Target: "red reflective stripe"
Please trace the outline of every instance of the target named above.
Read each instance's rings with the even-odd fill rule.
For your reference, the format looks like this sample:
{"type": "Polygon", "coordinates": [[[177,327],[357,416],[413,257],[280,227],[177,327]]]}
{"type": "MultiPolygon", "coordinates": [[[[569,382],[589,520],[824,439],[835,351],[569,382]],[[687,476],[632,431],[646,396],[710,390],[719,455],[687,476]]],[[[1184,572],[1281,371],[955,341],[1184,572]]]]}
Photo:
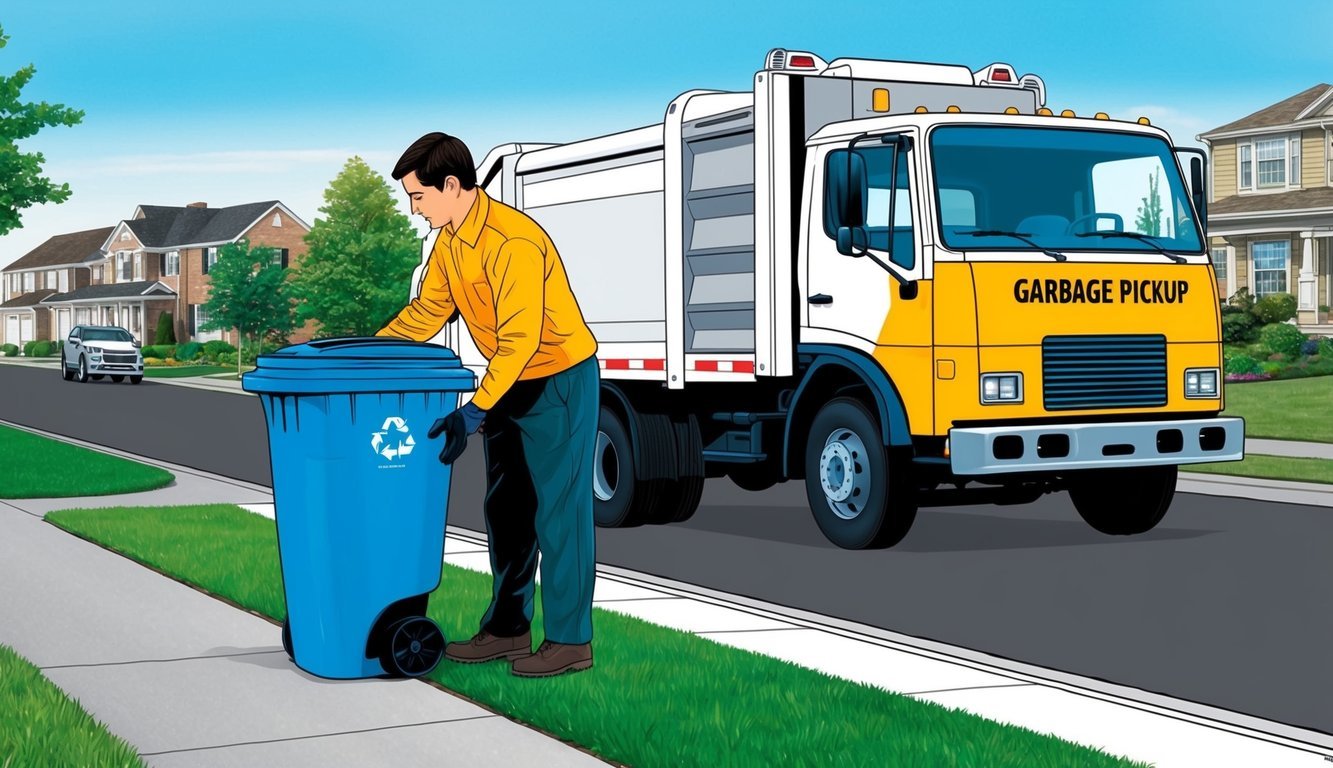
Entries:
{"type": "Polygon", "coordinates": [[[753,374],[755,370],[753,361],[733,361],[733,372],[753,374]]]}
{"type": "Polygon", "coordinates": [[[694,370],[704,372],[716,372],[718,369],[717,361],[696,360],[694,364],[694,370]]]}
{"type": "Polygon", "coordinates": [[[609,370],[629,370],[629,361],[626,359],[609,359],[605,361],[605,367],[609,370]]]}
{"type": "Polygon", "coordinates": [[[650,359],[644,361],[644,370],[652,370],[661,371],[665,370],[665,359],[650,359]]]}

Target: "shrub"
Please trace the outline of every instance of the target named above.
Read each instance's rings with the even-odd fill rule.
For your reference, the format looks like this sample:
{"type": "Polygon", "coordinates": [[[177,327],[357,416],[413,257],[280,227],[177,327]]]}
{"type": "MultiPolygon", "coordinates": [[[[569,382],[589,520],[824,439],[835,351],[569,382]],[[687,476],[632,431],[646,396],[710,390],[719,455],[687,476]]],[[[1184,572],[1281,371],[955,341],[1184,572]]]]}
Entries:
{"type": "Polygon", "coordinates": [[[174,331],[174,319],[171,312],[167,311],[162,313],[159,317],[154,340],[154,345],[174,345],[176,342],[174,331]]]}
{"type": "Polygon", "coordinates": [[[1258,373],[1260,370],[1259,363],[1253,358],[1248,355],[1237,355],[1226,362],[1226,373],[1229,375],[1234,374],[1238,375],[1258,373]]]}
{"type": "Polygon", "coordinates": [[[1276,374],[1281,371],[1286,367],[1284,363],[1280,362],[1264,361],[1266,362],[1259,363],[1260,372],[1267,374],[1271,376],[1276,374]]]}
{"type": "Polygon", "coordinates": [[[22,351],[23,349],[23,356],[28,357],[32,356],[32,349],[35,343],[35,340],[29,340],[23,344],[22,351]]]}
{"type": "Polygon", "coordinates": [[[1308,339],[1300,345],[1300,354],[1307,357],[1319,354],[1320,346],[1320,340],[1308,339]]]}
{"type": "Polygon", "coordinates": [[[203,348],[203,344],[193,341],[182,344],[178,344],[176,349],[175,358],[183,362],[187,362],[195,360],[200,354],[203,348]]]}
{"type": "Polygon", "coordinates": [[[53,349],[52,342],[45,340],[38,340],[32,343],[31,356],[36,357],[42,357],[51,356],[53,349]]]}
{"type": "Polygon", "coordinates": [[[1289,362],[1290,360],[1289,355],[1274,352],[1266,357],[1266,361],[1273,362],[1289,362]]]}
{"type": "Polygon", "coordinates": [[[216,358],[216,363],[220,366],[237,366],[237,353],[233,352],[221,352],[216,358]]]}
{"type": "Polygon", "coordinates": [[[1228,304],[1245,312],[1251,311],[1255,304],[1254,297],[1248,288],[1242,288],[1228,299],[1228,304]]]}
{"type": "Polygon", "coordinates": [[[1330,306],[1321,304],[1318,308],[1318,311],[1326,313],[1330,312],[1330,306]]]}
{"type": "Polygon", "coordinates": [[[176,349],[175,345],[151,345],[142,348],[142,353],[145,358],[153,357],[162,360],[174,356],[176,349]]]}
{"type": "Polygon", "coordinates": [[[202,353],[205,358],[217,361],[220,355],[226,353],[234,353],[237,349],[228,342],[220,340],[214,340],[203,343],[202,353]]]}
{"type": "Polygon", "coordinates": [[[0,352],[3,352],[3,355],[7,357],[12,357],[17,355],[19,351],[19,347],[11,343],[7,343],[0,346],[0,352]]]}
{"type": "Polygon", "coordinates": [[[1333,339],[1326,337],[1319,339],[1319,354],[1321,358],[1333,359],[1333,339]]]}
{"type": "Polygon", "coordinates": [[[1222,329],[1222,336],[1224,343],[1236,344],[1254,341],[1257,333],[1257,321],[1253,314],[1235,310],[1223,314],[1221,319],[1222,329]]]}
{"type": "Polygon", "coordinates": [[[1260,331],[1260,339],[1264,346],[1273,352],[1291,356],[1300,355],[1302,344],[1306,341],[1306,337],[1297,327],[1280,322],[1266,325],[1260,331]]]}
{"type": "Polygon", "coordinates": [[[1260,322],[1264,324],[1283,323],[1294,318],[1297,312],[1297,301],[1295,295],[1288,293],[1277,293],[1267,295],[1257,301],[1251,311],[1260,322]]]}

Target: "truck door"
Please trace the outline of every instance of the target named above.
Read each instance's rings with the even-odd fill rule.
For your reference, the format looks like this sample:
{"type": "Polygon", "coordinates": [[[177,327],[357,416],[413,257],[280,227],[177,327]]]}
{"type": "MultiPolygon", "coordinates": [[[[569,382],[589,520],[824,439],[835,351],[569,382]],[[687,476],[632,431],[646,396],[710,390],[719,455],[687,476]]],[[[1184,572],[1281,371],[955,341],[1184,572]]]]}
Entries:
{"type": "Polygon", "coordinates": [[[899,284],[922,277],[920,238],[915,227],[914,176],[910,141],[885,140],[877,136],[857,143],[852,148],[838,147],[828,149],[817,157],[816,179],[808,235],[808,255],[804,312],[808,329],[801,338],[808,342],[851,342],[860,346],[892,343],[885,336],[893,331],[886,322],[893,302],[900,301],[899,284]],[[849,225],[848,217],[863,219],[865,243],[857,243],[856,251],[865,255],[845,255],[838,250],[838,228],[849,225]],[[849,185],[860,186],[861,215],[846,209],[849,185]]]}

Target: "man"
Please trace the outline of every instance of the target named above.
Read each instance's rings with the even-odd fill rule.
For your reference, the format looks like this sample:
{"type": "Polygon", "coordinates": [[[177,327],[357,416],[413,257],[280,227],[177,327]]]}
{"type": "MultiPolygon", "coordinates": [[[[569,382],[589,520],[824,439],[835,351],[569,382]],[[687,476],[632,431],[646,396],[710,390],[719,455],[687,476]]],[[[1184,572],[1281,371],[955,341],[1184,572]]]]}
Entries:
{"type": "Polygon", "coordinates": [[[596,436],[599,377],[595,341],[582,316],[556,248],[539,225],[523,213],[488,197],[478,186],[471,153],[457,137],[430,132],[406,149],[392,173],[411,200],[412,213],[423,216],[438,233],[418,294],[378,335],[425,341],[433,337],[457,311],[489,364],[471,401],[433,424],[428,437],[447,436],[439,460],[450,464],[462,453],[468,435],[483,427],[488,488],[484,507],[493,577],[493,597],[476,637],[447,645],[446,657],[465,664],[512,658],[514,675],[543,677],[592,667],[591,610],[595,567],[592,504],[592,458],[596,436]],[[541,550],[545,641],[533,654],[529,628],[533,613],[534,571],[541,550]]]}

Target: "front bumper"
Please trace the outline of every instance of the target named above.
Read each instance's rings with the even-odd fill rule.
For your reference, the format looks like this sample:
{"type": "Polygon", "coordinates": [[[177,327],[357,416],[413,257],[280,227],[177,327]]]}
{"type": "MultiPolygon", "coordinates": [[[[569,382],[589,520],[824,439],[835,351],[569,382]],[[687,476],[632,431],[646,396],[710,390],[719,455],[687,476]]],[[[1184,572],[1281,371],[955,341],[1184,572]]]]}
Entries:
{"type": "Polygon", "coordinates": [[[104,357],[98,360],[88,359],[87,368],[89,373],[106,374],[134,374],[143,372],[143,365],[142,358],[128,362],[117,360],[109,361],[104,357]]]}
{"type": "Polygon", "coordinates": [[[950,466],[954,475],[982,475],[1231,461],[1244,459],[1244,421],[1238,418],[1211,418],[1194,420],[1173,420],[1083,424],[1035,425],[958,428],[949,430],[950,466]]]}

